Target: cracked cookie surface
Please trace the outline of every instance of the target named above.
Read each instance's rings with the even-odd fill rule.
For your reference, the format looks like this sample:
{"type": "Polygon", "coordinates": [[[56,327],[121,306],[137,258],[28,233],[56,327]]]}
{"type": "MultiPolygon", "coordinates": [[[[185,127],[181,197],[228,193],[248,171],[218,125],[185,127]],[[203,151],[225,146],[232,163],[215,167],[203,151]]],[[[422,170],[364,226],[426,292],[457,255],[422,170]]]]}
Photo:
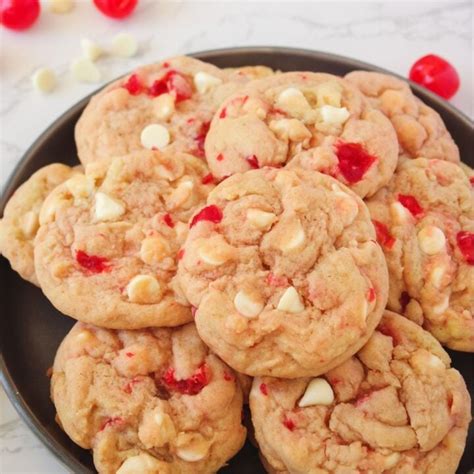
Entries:
{"type": "Polygon", "coordinates": [[[404,314],[430,331],[441,343],[453,349],[474,352],[474,199],[472,186],[465,171],[455,164],[444,161],[420,158],[402,163],[397,170],[391,183],[366,202],[378,232],[378,239],[385,253],[390,275],[389,308],[404,314]]]}
{"type": "Polygon", "coordinates": [[[233,368],[249,375],[271,375],[291,378],[306,375],[316,375],[336,365],[357,351],[370,336],[381,316],[386,303],[388,287],[386,266],[382,251],[375,241],[375,233],[366,206],[353,192],[331,177],[313,171],[266,168],[235,175],[222,182],[209,196],[206,207],[194,215],[178,269],[178,280],[188,300],[197,308],[195,319],[200,336],[217,354],[233,368]]]}
{"type": "Polygon", "coordinates": [[[286,380],[267,377],[254,379],[250,397],[250,405],[256,437],[270,473],[299,473],[303,472],[332,473],[346,472],[454,474],[465,446],[467,430],[470,419],[470,398],[464,381],[459,373],[450,366],[449,356],[429,333],[400,315],[386,311],[378,327],[364,347],[355,355],[336,368],[315,379],[286,380]]]}
{"type": "Polygon", "coordinates": [[[8,259],[13,269],[19,273],[22,278],[38,286],[38,282],[34,267],[33,244],[36,233],[39,227],[39,215],[42,204],[51,191],[74,174],[79,172],[79,170],[60,163],[53,163],[38,170],[24,183],[18,188],[10,198],[5,208],[3,217],[0,221],[0,253],[8,259]]]}
{"type": "Polygon", "coordinates": [[[115,159],[108,168],[102,163],[88,165],[84,176],[76,176],[55,189],[45,202],[40,217],[41,226],[35,239],[35,267],[43,292],[60,311],[79,320],[111,328],[132,329],[150,326],[175,326],[192,320],[190,307],[173,281],[177,266],[178,252],[187,232],[187,221],[197,207],[202,206],[212,185],[202,183],[209,170],[203,161],[190,155],[146,150],[115,159]]]}
{"type": "Polygon", "coordinates": [[[329,174],[341,181],[362,197],[373,194],[388,182],[395,168],[398,155],[398,146],[395,131],[387,118],[380,112],[371,107],[356,87],[340,78],[329,74],[292,72],[279,74],[251,83],[222,104],[214,116],[205,143],[206,156],[212,173],[220,180],[235,173],[265,166],[282,166],[288,163],[329,174]]]}
{"type": "Polygon", "coordinates": [[[385,114],[393,124],[399,141],[401,159],[424,157],[430,159],[439,159],[458,163],[460,161],[459,150],[439,114],[433,109],[425,104],[413,94],[407,83],[393,76],[379,73],[364,71],[355,71],[346,75],[345,79],[357,86],[364,95],[371,101],[372,105],[385,114]]]}
{"type": "Polygon", "coordinates": [[[165,328],[133,331],[104,329],[78,322],[63,341],[57,352],[52,373],[51,394],[61,426],[76,444],[86,449],[92,449],[95,466],[100,474],[158,474],[214,473],[240,449],[244,442],[246,431],[241,422],[242,394],[233,371],[208,350],[199,337],[193,324],[171,329],[165,328]]]}

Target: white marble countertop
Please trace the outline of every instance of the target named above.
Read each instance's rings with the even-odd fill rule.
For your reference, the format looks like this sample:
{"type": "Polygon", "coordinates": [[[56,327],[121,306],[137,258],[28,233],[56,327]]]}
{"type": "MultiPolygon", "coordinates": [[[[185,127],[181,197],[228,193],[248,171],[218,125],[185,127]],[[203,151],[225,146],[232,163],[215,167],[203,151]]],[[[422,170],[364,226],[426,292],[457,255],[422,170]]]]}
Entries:
{"type": "MultiPolygon", "coordinates": [[[[337,53],[366,61],[405,75],[414,61],[426,53],[435,53],[450,59],[461,76],[461,89],[451,102],[471,117],[473,113],[472,21],[473,7],[472,2],[335,2],[255,2],[141,1],[135,13],[130,19],[120,22],[107,19],[96,11],[89,0],[76,0],[76,9],[68,15],[54,15],[45,10],[37,24],[29,31],[18,34],[2,29],[0,33],[1,60],[0,67],[0,134],[1,182],[2,186],[26,149],[45,128],[71,106],[98,86],[75,83],[70,76],[68,66],[71,60],[81,55],[79,39],[86,36],[106,45],[117,32],[126,31],[134,34],[140,42],[140,55],[130,59],[107,57],[98,63],[105,82],[133,68],[138,64],[177,54],[215,48],[251,45],[292,46],[337,53]],[[52,67],[58,75],[59,87],[50,95],[44,96],[32,90],[30,78],[32,71],[41,66],[52,67]]],[[[62,473],[67,471],[41,444],[17,416],[2,390],[0,428],[0,473],[62,473]]]]}

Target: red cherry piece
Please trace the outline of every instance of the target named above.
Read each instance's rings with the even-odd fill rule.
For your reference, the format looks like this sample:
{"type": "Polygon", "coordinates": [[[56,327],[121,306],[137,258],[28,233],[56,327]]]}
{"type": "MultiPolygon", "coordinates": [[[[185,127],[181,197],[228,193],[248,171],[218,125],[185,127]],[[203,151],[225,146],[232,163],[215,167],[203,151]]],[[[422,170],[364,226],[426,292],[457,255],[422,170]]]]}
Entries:
{"type": "Polygon", "coordinates": [[[458,246],[466,261],[470,265],[474,265],[474,234],[466,231],[460,231],[456,237],[458,246]]]}
{"type": "Polygon", "coordinates": [[[215,223],[220,223],[223,217],[222,211],[215,205],[211,205],[204,208],[197,214],[193,218],[190,224],[190,228],[192,227],[200,221],[209,221],[215,223]]]}
{"type": "Polygon", "coordinates": [[[278,276],[270,272],[267,276],[266,280],[269,285],[279,287],[284,287],[288,286],[288,279],[284,276],[278,276]]]}
{"type": "Polygon", "coordinates": [[[39,16],[40,12],[40,5],[39,0],[0,0],[0,23],[7,28],[14,30],[23,30],[27,29],[33,25],[39,16]]]}
{"type": "Polygon", "coordinates": [[[227,112],[227,110],[225,106],[221,111],[219,115],[219,118],[222,119],[226,118],[227,112]]]}
{"type": "Polygon", "coordinates": [[[126,352],[125,355],[130,358],[134,356],[135,354],[132,352],[126,352]]]}
{"type": "Polygon", "coordinates": [[[384,247],[389,250],[392,248],[396,240],[389,232],[387,226],[379,221],[373,220],[373,223],[376,231],[377,241],[384,247]]]}
{"type": "Polygon", "coordinates": [[[138,0],[93,0],[95,5],[101,13],[111,18],[117,19],[121,19],[126,17],[130,15],[136,7],[138,0]]]}
{"type": "Polygon", "coordinates": [[[384,324],[377,326],[377,330],[384,335],[392,338],[393,344],[395,346],[401,343],[401,338],[399,334],[392,328],[394,327],[390,327],[384,324]]]}
{"type": "Polygon", "coordinates": [[[76,252],[76,260],[80,266],[94,273],[100,273],[108,268],[108,261],[106,258],[97,256],[91,256],[81,250],[76,252]]]}
{"type": "Polygon", "coordinates": [[[294,431],[295,427],[295,423],[290,419],[285,416],[283,420],[283,424],[288,430],[293,431],[294,431]]]}
{"type": "Polygon", "coordinates": [[[339,142],[336,146],[336,153],[339,163],[339,170],[349,184],[354,184],[360,181],[368,170],[378,158],[371,155],[365,150],[361,144],[357,143],[349,143],[339,142]]]}
{"type": "Polygon", "coordinates": [[[185,250],[186,249],[182,248],[178,251],[177,255],[177,259],[180,260],[184,257],[185,251],[185,250]]]}
{"type": "Polygon", "coordinates": [[[255,155],[251,155],[251,156],[246,157],[246,160],[252,169],[256,169],[260,168],[258,160],[256,156],[255,155]]]}
{"type": "Polygon", "coordinates": [[[175,378],[174,369],[170,367],[163,376],[163,382],[167,385],[169,389],[188,395],[195,395],[201,392],[201,391],[209,382],[208,370],[206,365],[202,364],[192,376],[186,379],[178,380],[175,378]]]}
{"type": "Polygon", "coordinates": [[[372,288],[369,288],[367,296],[367,300],[370,302],[373,302],[376,298],[376,294],[375,289],[371,287],[372,288]]]}
{"type": "Polygon", "coordinates": [[[196,142],[197,149],[196,152],[197,156],[202,157],[206,156],[205,155],[205,151],[204,146],[206,137],[210,127],[210,122],[206,122],[202,123],[197,135],[194,139],[196,142]]]}
{"type": "Polygon", "coordinates": [[[224,372],[224,380],[229,381],[233,381],[234,379],[234,377],[230,374],[228,372],[224,372]]]}
{"type": "Polygon", "coordinates": [[[424,213],[423,209],[418,202],[414,196],[410,195],[404,195],[400,194],[398,197],[399,202],[407,209],[408,209],[413,216],[417,218],[422,216],[424,213]]]}
{"type": "Polygon", "coordinates": [[[224,159],[224,157],[222,153],[219,153],[216,158],[217,161],[223,161],[224,159]]]}
{"type": "Polygon", "coordinates": [[[211,184],[215,182],[215,180],[214,176],[210,173],[209,173],[202,178],[201,182],[206,185],[207,184],[211,184]]]}
{"type": "Polygon", "coordinates": [[[123,418],[119,417],[115,417],[111,418],[108,418],[104,421],[100,427],[99,431],[102,431],[108,427],[111,427],[123,424],[124,421],[123,418]]]}
{"type": "Polygon", "coordinates": [[[128,79],[126,83],[122,86],[131,94],[129,95],[137,95],[141,93],[142,91],[142,84],[141,84],[137,74],[132,74],[128,79]]]}
{"type": "Polygon", "coordinates": [[[469,179],[471,186],[474,186],[474,176],[471,176],[469,179]]]}
{"type": "Polygon", "coordinates": [[[410,301],[410,297],[408,293],[405,291],[401,293],[401,294],[399,302],[401,307],[401,311],[403,312],[407,309],[406,308],[410,301]]]}
{"type": "Polygon", "coordinates": [[[417,60],[410,69],[409,78],[413,81],[421,85],[440,96],[446,99],[450,99],[459,89],[460,81],[459,76],[455,68],[447,61],[439,56],[433,54],[429,54],[417,60]]]}
{"type": "Polygon", "coordinates": [[[171,228],[174,228],[175,224],[170,214],[169,215],[168,213],[163,216],[163,221],[164,219],[165,224],[171,228]]]}
{"type": "Polygon", "coordinates": [[[123,387],[123,391],[127,393],[127,394],[131,394],[133,390],[133,386],[138,383],[142,380],[140,377],[135,377],[130,381],[123,387]]]}
{"type": "Polygon", "coordinates": [[[261,383],[259,387],[260,390],[263,395],[268,396],[268,387],[265,383],[261,383]]]}
{"type": "Polygon", "coordinates": [[[155,97],[165,93],[173,94],[177,103],[188,99],[192,96],[193,90],[191,85],[187,78],[179,72],[172,70],[170,70],[161,78],[155,81],[149,89],[149,95],[155,97]]]}

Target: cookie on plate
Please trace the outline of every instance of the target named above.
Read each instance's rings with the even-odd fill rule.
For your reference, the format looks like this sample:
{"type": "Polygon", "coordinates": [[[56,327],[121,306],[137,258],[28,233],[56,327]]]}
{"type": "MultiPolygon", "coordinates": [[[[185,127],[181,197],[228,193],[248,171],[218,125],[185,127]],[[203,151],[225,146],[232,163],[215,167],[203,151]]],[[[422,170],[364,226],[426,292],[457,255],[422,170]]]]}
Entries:
{"type": "Polygon", "coordinates": [[[254,379],[250,399],[250,405],[256,438],[271,473],[332,472],[409,473],[454,474],[463,452],[470,418],[470,398],[464,381],[458,371],[450,367],[450,358],[434,338],[417,325],[403,317],[387,311],[377,329],[364,347],[354,356],[321,377],[310,379],[285,380],[267,377],[254,379]]]}
{"type": "Polygon", "coordinates": [[[356,87],[340,78],[329,74],[293,72],[279,74],[251,83],[223,103],[213,118],[205,144],[206,155],[212,174],[219,180],[235,173],[265,166],[281,166],[296,160],[296,166],[302,166],[331,175],[350,187],[362,197],[372,195],[390,180],[397,162],[398,146],[395,131],[387,118],[380,112],[372,108],[356,87]]]}
{"type": "Polygon", "coordinates": [[[69,178],[75,173],[79,173],[78,168],[72,168],[63,164],[55,163],[46,166],[38,170],[24,183],[18,188],[10,198],[5,208],[3,217],[0,221],[0,254],[8,259],[13,269],[19,273],[22,278],[38,286],[38,282],[34,268],[33,245],[34,238],[39,227],[39,215],[42,204],[50,192],[57,186],[69,178]]]}
{"type": "Polygon", "coordinates": [[[250,375],[269,375],[292,378],[307,375],[317,375],[337,365],[357,351],[367,340],[378,323],[386,303],[388,287],[387,271],[383,252],[375,241],[375,232],[366,207],[359,197],[335,179],[314,171],[266,168],[234,175],[218,185],[210,194],[205,208],[194,215],[178,269],[179,283],[189,301],[197,308],[195,318],[199,334],[212,350],[237,371],[250,375]]]}
{"type": "Polygon", "coordinates": [[[175,326],[192,320],[191,309],[173,281],[177,266],[178,252],[187,232],[187,221],[197,207],[202,206],[212,185],[206,180],[208,170],[203,160],[186,154],[143,150],[127,156],[115,158],[109,167],[102,163],[89,165],[84,176],[76,176],[59,186],[48,197],[41,211],[39,228],[35,242],[35,269],[41,288],[50,301],[63,313],[82,321],[110,328],[133,329],[151,326],[175,326]]]}
{"type": "Polygon", "coordinates": [[[240,449],[244,442],[246,431],[241,423],[242,393],[232,370],[208,350],[199,337],[193,323],[174,329],[165,328],[131,331],[107,330],[78,322],[63,341],[55,358],[51,382],[51,394],[61,426],[75,443],[86,449],[92,449],[96,468],[100,474],[172,473],[214,473],[240,449]]]}
{"type": "Polygon", "coordinates": [[[389,308],[401,312],[430,331],[441,343],[453,349],[473,352],[474,348],[474,203],[472,187],[464,171],[458,165],[444,161],[421,159],[408,160],[400,165],[388,187],[382,190],[366,202],[377,229],[378,239],[384,250],[390,274],[389,308]]]}
{"type": "Polygon", "coordinates": [[[355,71],[346,75],[345,79],[358,87],[364,95],[368,97],[374,107],[382,111],[391,121],[396,131],[400,147],[400,153],[403,158],[414,158],[423,157],[431,159],[440,159],[458,163],[460,161],[459,150],[438,113],[425,104],[412,93],[408,83],[393,76],[374,72],[362,71],[355,71]]]}
{"type": "Polygon", "coordinates": [[[132,74],[114,82],[93,97],[76,125],[75,136],[80,161],[85,164],[102,160],[109,161],[111,157],[123,155],[146,148],[167,148],[204,157],[204,142],[213,114],[223,99],[237,90],[240,85],[254,78],[272,72],[267,68],[247,68],[226,71],[209,64],[190,57],[175,57],[159,63],[140,67],[132,74]]]}

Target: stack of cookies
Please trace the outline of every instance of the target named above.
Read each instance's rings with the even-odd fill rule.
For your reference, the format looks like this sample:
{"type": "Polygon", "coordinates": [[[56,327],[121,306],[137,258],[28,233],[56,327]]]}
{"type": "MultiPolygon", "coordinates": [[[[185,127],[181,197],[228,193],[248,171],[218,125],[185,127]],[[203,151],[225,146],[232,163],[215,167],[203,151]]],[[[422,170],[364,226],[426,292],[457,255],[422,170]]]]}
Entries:
{"type": "Polygon", "coordinates": [[[52,164],[37,172],[13,194],[0,225],[0,250],[20,275],[38,286],[60,312],[78,320],[59,348],[52,368],[51,393],[62,429],[81,447],[91,450],[99,473],[139,474],[216,473],[245,443],[247,428],[254,433],[264,468],[271,473],[454,473],[463,452],[470,416],[470,399],[464,382],[441,345],[460,351],[474,352],[474,232],[473,171],[460,163],[459,151],[438,114],[415,97],[403,80],[360,70],[343,77],[311,72],[276,73],[265,67],[221,69],[192,58],[180,57],[142,68],[106,87],[90,100],[75,128],[80,167],[52,164]],[[245,423],[241,415],[244,403],[249,403],[252,420],[245,423]]]}

